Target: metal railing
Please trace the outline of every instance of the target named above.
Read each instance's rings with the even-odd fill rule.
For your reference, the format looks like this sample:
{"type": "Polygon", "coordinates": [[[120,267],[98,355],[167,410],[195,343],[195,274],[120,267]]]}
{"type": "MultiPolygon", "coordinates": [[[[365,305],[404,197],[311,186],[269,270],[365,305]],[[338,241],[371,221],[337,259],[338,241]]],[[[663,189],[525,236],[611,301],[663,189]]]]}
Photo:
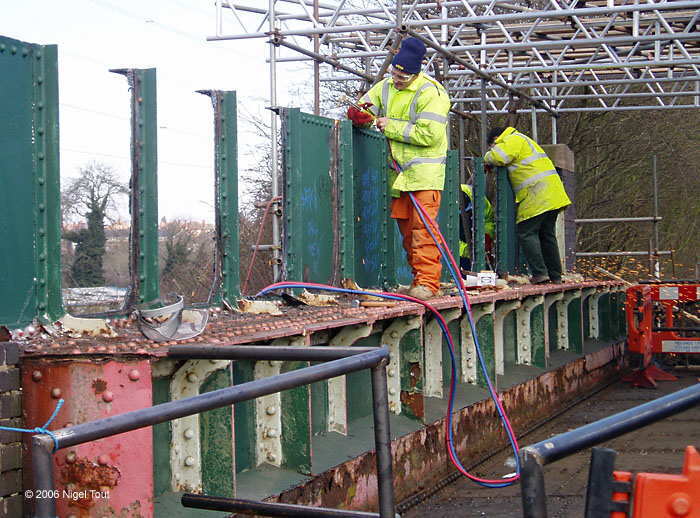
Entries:
{"type": "Polygon", "coordinates": [[[523,518],[547,518],[547,512],[543,466],[592,446],[619,436],[688,409],[700,403],[700,384],[698,384],[643,404],[526,447],[520,450],[522,468],[521,475],[521,490],[523,518]]]}
{"type": "MultiPolygon", "coordinates": [[[[170,402],[54,431],[52,436],[40,433],[32,438],[32,464],[35,490],[53,494],[53,453],[61,449],[214,409],[366,369],[371,369],[374,427],[378,483],[379,513],[357,513],[342,516],[395,518],[391,446],[386,368],[390,352],[385,348],[301,347],[251,346],[200,346],[171,347],[169,355],[173,357],[196,359],[277,360],[320,361],[324,363],[170,402]]],[[[34,518],[56,518],[56,504],[53,498],[35,500],[34,518]]],[[[339,516],[332,514],[314,514],[314,516],[339,516]]],[[[323,509],[307,508],[318,511],[323,509]]]]}

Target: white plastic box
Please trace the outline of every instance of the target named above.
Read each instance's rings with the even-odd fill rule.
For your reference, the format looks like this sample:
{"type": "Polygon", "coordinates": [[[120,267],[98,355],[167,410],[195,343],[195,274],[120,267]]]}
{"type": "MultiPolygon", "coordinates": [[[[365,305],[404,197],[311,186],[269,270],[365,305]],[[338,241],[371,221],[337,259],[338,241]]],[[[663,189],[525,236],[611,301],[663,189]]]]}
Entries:
{"type": "Polygon", "coordinates": [[[496,273],[492,271],[481,271],[477,273],[478,283],[479,286],[495,286],[497,277],[496,273]]]}

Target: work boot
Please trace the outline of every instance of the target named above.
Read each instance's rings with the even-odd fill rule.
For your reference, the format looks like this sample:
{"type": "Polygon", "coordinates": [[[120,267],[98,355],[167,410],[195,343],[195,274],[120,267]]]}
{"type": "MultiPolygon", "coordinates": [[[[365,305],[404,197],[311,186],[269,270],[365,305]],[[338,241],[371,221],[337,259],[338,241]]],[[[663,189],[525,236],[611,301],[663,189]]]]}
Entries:
{"type": "Polygon", "coordinates": [[[529,280],[531,284],[543,284],[548,283],[550,279],[547,275],[535,275],[537,276],[532,276],[529,280]]]}
{"type": "Polygon", "coordinates": [[[434,297],[435,295],[431,289],[425,286],[419,285],[413,287],[408,291],[407,295],[417,299],[423,300],[427,300],[434,297]]]}

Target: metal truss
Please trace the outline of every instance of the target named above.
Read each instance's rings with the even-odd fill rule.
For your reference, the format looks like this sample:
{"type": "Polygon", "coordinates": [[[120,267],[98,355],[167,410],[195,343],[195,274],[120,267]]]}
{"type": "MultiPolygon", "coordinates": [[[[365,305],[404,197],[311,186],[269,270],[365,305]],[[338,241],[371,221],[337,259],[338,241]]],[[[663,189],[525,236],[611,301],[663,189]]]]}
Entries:
{"type": "Polygon", "coordinates": [[[271,63],[309,61],[317,63],[316,87],[319,81],[363,80],[366,85],[382,77],[402,38],[409,35],[421,38],[428,45],[427,68],[449,89],[452,99],[465,112],[488,114],[524,112],[619,111],[637,109],[700,108],[700,0],[445,0],[433,2],[414,0],[300,0],[218,0],[216,34],[208,40],[266,38],[280,50],[270,54],[271,63]]]}

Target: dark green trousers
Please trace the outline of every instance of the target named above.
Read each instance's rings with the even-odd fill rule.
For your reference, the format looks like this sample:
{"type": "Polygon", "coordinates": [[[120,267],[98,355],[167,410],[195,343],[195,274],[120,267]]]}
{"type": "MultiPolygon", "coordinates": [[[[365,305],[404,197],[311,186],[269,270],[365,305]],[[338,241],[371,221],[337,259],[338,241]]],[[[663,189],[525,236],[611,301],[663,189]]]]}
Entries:
{"type": "Polygon", "coordinates": [[[550,280],[557,282],[561,280],[562,271],[560,257],[555,228],[559,209],[546,212],[517,224],[517,231],[520,245],[525,254],[526,259],[533,276],[549,276],[550,280]]]}

